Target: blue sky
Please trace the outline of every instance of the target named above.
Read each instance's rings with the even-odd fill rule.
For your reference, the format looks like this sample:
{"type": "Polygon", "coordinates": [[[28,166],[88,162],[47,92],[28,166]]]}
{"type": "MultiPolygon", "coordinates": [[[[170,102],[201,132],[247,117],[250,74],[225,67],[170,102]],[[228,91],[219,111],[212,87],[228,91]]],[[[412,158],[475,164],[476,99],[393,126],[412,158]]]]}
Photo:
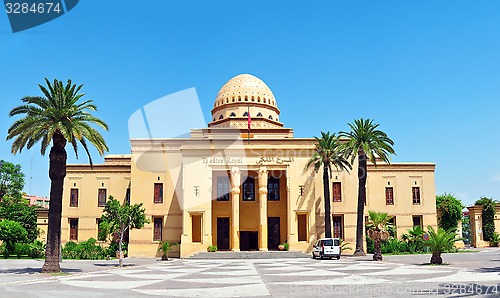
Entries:
{"type": "MultiPolygon", "coordinates": [[[[500,1],[318,1],[307,5],[302,1],[107,1],[85,0],[64,16],[36,28],[12,34],[6,13],[0,13],[0,110],[4,116],[0,118],[0,158],[21,164],[27,176],[26,191],[45,196],[49,195],[48,156],[41,157],[38,147],[14,156],[10,152],[11,141],[5,141],[6,132],[13,120],[6,115],[25,95],[39,95],[38,85],[46,77],[85,83],[84,92],[100,107],[97,115],[109,123],[111,131],[104,133],[112,153],[129,153],[127,119],[136,109],[162,96],[191,87],[196,87],[206,119],[210,119],[210,110],[218,90],[230,78],[241,73],[251,73],[265,81],[274,93],[282,113],[280,120],[293,129],[297,137],[310,137],[324,131],[347,130],[347,123],[359,117],[374,118],[396,143],[394,161],[423,161],[436,163],[436,191],[454,193],[469,205],[482,195],[500,199],[500,162],[495,153],[499,147],[500,45],[500,1]],[[29,184],[31,159],[34,176],[29,184]]],[[[83,155],[77,162],[70,151],[68,163],[88,161],[83,155]]],[[[97,153],[93,150],[94,160],[101,161],[97,153]]]]}

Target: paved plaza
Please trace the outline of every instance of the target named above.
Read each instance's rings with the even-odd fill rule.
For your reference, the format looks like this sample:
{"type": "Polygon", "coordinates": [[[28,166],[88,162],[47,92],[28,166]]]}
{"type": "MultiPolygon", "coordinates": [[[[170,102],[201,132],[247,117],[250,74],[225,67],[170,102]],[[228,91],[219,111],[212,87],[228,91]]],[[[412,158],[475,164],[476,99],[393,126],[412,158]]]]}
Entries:
{"type": "Polygon", "coordinates": [[[372,262],[369,256],[360,258],[346,257],[339,260],[313,260],[309,258],[265,259],[176,259],[166,262],[153,259],[125,259],[126,268],[115,268],[116,261],[66,261],[62,263],[64,274],[58,275],[45,275],[38,273],[43,261],[39,260],[2,260],[0,271],[0,297],[102,297],[106,296],[127,297],[150,296],[187,297],[247,297],[284,296],[309,297],[340,295],[345,296],[368,297],[378,296],[389,297],[416,295],[425,297],[437,294],[448,296],[462,297],[486,294],[491,297],[500,295],[500,249],[489,249],[474,253],[445,254],[443,258],[450,265],[438,266],[422,265],[429,261],[430,255],[386,256],[382,262],[372,262]]]}

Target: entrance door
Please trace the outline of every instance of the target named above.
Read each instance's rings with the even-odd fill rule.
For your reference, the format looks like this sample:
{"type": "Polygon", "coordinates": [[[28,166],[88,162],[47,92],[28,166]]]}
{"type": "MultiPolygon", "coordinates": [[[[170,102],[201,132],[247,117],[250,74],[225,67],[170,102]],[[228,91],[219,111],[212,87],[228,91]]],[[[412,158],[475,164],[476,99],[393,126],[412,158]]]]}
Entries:
{"type": "Polygon", "coordinates": [[[240,231],[240,251],[258,250],[258,232],[254,231],[240,231]]]}
{"type": "Polygon", "coordinates": [[[280,217],[269,217],[268,220],[268,250],[277,250],[279,245],[281,244],[280,241],[280,217]]]}
{"type": "Polygon", "coordinates": [[[219,217],[221,218],[217,218],[217,244],[218,250],[229,250],[229,217],[219,217]]]}

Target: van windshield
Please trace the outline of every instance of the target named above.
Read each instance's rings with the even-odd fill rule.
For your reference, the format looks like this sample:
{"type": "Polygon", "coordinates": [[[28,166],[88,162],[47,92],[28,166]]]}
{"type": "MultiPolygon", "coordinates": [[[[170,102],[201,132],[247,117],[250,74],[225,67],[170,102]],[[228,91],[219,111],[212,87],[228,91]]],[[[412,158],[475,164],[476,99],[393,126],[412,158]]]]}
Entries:
{"type": "Polygon", "coordinates": [[[324,240],[323,241],[323,245],[326,246],[333,246],[333,240],[331,239],[326,239],[324,240]]]}
{"type": "Polygon", "coordinates": [[[339,239],[334,239],[334,246],[340,246],[340,242],[339,239]]]}

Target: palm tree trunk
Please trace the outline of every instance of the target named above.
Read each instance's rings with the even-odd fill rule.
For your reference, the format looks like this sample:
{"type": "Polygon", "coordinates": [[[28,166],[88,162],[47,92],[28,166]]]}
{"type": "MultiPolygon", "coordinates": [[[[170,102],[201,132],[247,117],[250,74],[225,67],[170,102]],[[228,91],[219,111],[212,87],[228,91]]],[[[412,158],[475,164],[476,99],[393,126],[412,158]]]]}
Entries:
{"type": "Polygon", "coordinates": [[[364,251],[363,244],[364,210],[364,206],[366,198],[366,183],[367,175],[366,177],[367,169],[366,153],[361,149],[358,153],[358,191],[357,214],[356,239],[356,246],[355,251],[353,255],[358,256],[364,256],[366,255],[364,251]]]}
{"type": "Polygon", "coordinates": [[[61,234],[61,216],[62,208],[63,182],[66,175],[66,165],[67,155],[65,150],[66,140],[61,133],[57,132],[53,134],[53,145],[50,152],[49,159],[49,177],[51,181],[49,216],[47,240],[46,247],[46,255],[44,264],[42,268],[42,273],[55,273],[60,272],[60,265],[59,260],[60,256],[61,234]]]}
{"type": "Polygon", "coordinates": [[[323,165],[323,178],[324,196],[325,218],[325,238],[330,238],[332,237],[331,216],[330,195],[329,184],[328,167],[325,165],[323,165]]]}
{"type": "MultiPolygon", "coordinates": [[[[377,235],[374,240],[374,251],[373,260],[376,261],[382,260],[381,246],[381,242],[380,235],[377,235]]],[[[377,233],[379,233],[378,231],[377,233]]]]}
{"type": "Polygon", "coordinates": [[[442,263],[441,253],[433,252],[432,255],[430,263],[432,264],[436,264],[441,265],[442,263]]]}

